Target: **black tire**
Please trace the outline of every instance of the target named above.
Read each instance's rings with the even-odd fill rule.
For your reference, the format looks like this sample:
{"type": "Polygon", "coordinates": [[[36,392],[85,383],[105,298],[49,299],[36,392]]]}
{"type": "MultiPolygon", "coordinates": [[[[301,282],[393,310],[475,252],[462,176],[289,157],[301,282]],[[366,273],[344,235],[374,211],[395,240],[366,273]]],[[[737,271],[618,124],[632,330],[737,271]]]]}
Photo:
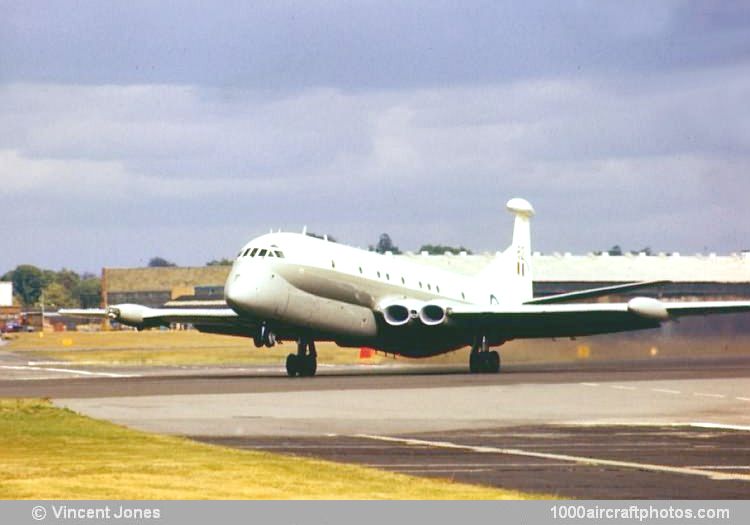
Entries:
{"type": "Polygon", "coordinates": [[[487,353],[487,373],[498,373],[500,370],[500,357],[498,351],[492,351],[487,353]]]}
{"type": "Polygon", "coordinates": [[[296,354],[288,354],[286,361],[286,369],[288,377],[294,377],[301,374],[300,360],[296,354]]]}
{"type": "Polygon", "coordinates": [[[266,347],[270,348],[276,345],[276,337],[274,333],[268,330],[267,329],[263,338],[263,343],[266,347]]]}
{"type": "Polygon", "coordinates": [[[316,356],[314,356],[310,355],[309,357],[308,355],[309,361],[309,375],[310,377],[315,376],[317,369],[317,361],[316,356]]]}
{"type": "Polygon", "coordinates": [[[469,364],[470,373],[479,373],[480,371],[481,358],[480,354],[476,352],[472,352],[470,355],[470,359],[469,364]]]}
{"type": "Polygon", "coordinates": [[[311,377],[315,375],[317,367],[317,362],[316,358],[310,355],[307,355],[301,358],[299,375],[306,377],[311,377]]]}
{"type": "Polygon", "coordinates": [[[261,348],[264,344],[263,340],[260,335],[257,335],[253,336],[253,342],[256,348],[261,348]]]}

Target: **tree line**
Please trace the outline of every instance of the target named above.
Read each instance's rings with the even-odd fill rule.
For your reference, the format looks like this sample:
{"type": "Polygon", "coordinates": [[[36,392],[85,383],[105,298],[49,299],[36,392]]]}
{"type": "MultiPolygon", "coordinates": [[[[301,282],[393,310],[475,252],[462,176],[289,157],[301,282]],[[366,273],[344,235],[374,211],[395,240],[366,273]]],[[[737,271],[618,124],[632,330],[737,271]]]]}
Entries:
{"type": "Polygon", "coordinates": [[[88,308],[95,308],[100,306],[101,299],[101,279],[93,274],[87,273],[79,274],[73,270],[65,269],[57,271],[42,269],[32,265],[25,264],[19,266],[3,275],[0,280],[13,282],[14,302],[25,307],[33,307],[43,305],[49,308],[75,307],[88,308]]]}

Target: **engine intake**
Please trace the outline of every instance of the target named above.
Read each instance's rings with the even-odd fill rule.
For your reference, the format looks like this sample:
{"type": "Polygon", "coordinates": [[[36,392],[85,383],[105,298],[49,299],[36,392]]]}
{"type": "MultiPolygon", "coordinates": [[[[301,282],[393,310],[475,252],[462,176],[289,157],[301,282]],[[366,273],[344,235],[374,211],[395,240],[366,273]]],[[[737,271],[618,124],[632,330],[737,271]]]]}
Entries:
{"type": "Polygon", "coordinates": [[[143,326],[144,322],[144,315],[148,312],[149,308],[141,305],[131,304],[119,304],[121,305],[111,306],[106,309],[106,313],[108,318],[113,321],[119,322],[126,325],[133,326],[143,326]]]}

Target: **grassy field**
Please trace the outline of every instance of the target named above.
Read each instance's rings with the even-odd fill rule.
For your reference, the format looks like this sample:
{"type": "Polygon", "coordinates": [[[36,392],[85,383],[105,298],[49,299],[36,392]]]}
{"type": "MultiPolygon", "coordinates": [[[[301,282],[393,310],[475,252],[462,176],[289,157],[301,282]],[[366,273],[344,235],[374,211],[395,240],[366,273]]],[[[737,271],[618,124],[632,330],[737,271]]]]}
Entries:
{"type": "MultiPolygon", "coordinates": [[[[163,365],[279,364],[283,364],[288,354],[297,350],[294,342],[287,342],[272,348],[255,348],[251,339],[200,333],[193,331],[149,330],[145,331],[73,332],[46,333],[41,337],[37,334],[17,334],[5,348],[34,360],[66,361],[70,363],[120,366],[163,365]]],[[[320,362],[337,364],[356,363],[375,364],[386,359],[381,353],[366,359],[360,359],[359,349],[342,348],[332,343],[323,342],[316,344],[320,362]]]]}
{"type": "Polygon", "coordinates": [[[351,465],[251,451],[243,451],[197,443],[181,438],[148,434],[78,415],[68,410],[56,408],[45,400],[0,400],[0,498],[7,499],[530,499],[532,495],[440,480],[418,478],[351,465]]]}
{"type": "MultiPolygon", "coordinates": [[[[147,330],[142,332],[131,331],[46,333],[41,337],[37,334],[18,334],[3,348],[26,356],[31,360],[61,361],[80,364],[123,366],[162,365],[222,365],[283,364],[287,354],[295,351],[295,344],[288,342],[272,348],[255,348],[251,340],[244,338],[205,334],[194,331],[147,330]]],[[[639,334],[598,336],[576,339],[511,341],[500,347],[505,364],[543,363],[606,360],[648,359],[662,357],[692,357],[726,355],[746,355],[750,353],[750,335],[720,336],[663,335],[656,332],[644,332],[639,334]]],[[[468,364],[468,348],[429,359],[409,359],[376,353],[371,358],[361,359],[359,349],[342,348],[332,343],[318,342],[319,363],[340,364],[360,363],[364,364],[399,363],[432,364],[468,364]]]]}

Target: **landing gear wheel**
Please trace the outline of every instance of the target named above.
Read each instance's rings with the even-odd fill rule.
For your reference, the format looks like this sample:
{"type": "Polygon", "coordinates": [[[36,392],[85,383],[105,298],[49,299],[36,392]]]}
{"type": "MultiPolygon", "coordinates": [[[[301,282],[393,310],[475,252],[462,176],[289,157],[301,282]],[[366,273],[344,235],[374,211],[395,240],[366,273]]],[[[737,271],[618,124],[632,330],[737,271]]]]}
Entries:
{"type": "Polygon", "coordinates": [[[487,353],[487,370],[486,368],[487,373],[499,373],[500,369],[500,357],[498,351],[491,351],[487,353]]]}
{"type": "Polygon", "coordinates": [[[254,345],[258,348],[265,346],[269,348],[275,346],[277,340],[275,335],[264,322],[258,328],[253,338],[254,345]]]}
{"type": "Polygon", "coordinates": [[[299,360],[297,354],[289,354],[286,359],[286,369],[288,377],[294,377],[300,374],[299,364],[299,360]]]}
{"type": "Polygon", "coordinates": [[[299,375],[302,377],[311,377],[315,375],[317,367],[317,362],[315,356],[307,355],[304,355],[301,360],[298,359],[300,365],[299,375]]]}
{"type": "Polygon", "coordinates": [[[498,373],[500,370],[500,354],[496,351],[490,351],[488,347],[488,341],[486,337],[482,335],[481,339],[476,337],[470,354],[469,367],[471,373],[498,373]]]}
{"type": "Polygon", "coordinates": [[[471,352],[470,357],[470,362],[469,366],[470,370],[470,373],[479,373],[480,369],[481,359],[481,355],[476,352],[471,352]]]}
{"type": "Polygon", "coordinates": [[[289,377],[293,377],[297,376],[304,377],[311,377],[315,375],[317,370],[317,354],[314,341],[301,337],[298,341],[297,350],[297,354],[288,354],[286,362],[286,369],[289,377]]]}

